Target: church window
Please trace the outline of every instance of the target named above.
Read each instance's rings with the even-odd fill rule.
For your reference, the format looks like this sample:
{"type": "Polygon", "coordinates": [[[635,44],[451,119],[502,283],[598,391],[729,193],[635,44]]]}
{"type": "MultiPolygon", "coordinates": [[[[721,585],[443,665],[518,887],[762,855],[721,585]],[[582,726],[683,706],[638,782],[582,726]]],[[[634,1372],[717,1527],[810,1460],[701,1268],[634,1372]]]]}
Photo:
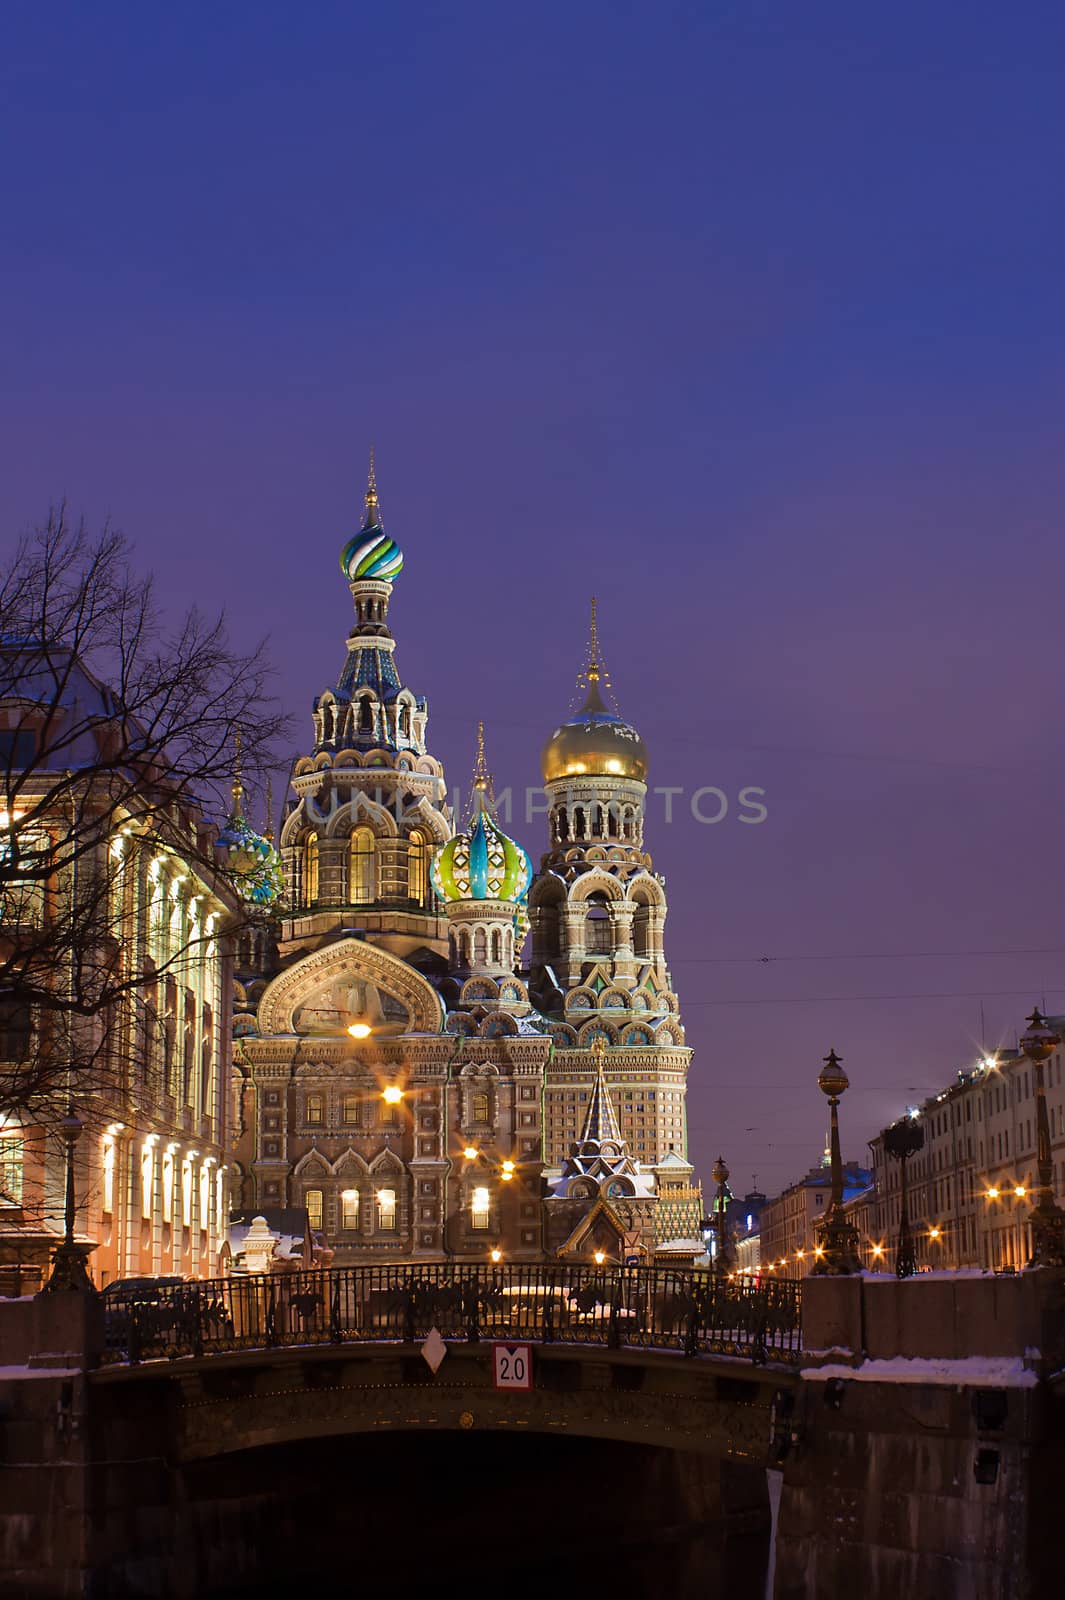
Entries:
{"type": "Polygon", "coordinates": [[[394,1231],[396,1227],[396,1193],[394,1189],[388,1188],[377,1189],[376,1199],[377,1207],[377,1224],[379,1229],[383,1231],[394,1231]]]}
{"type": "Polygon", "coordinates": [[[485,929],[479,928],[475,931],[474,940],[474,964],[480,966],[487,965],[487,938],[485,929]]]}
{"type": "Polygon", "coordinates": [[[346,1093],[343,1098],[343,1122],[349,1126],[356,1126],[360,1120],[360,1096],[355,1093],[346,1093]]]}
{"type": "Polygon", "coordinates": [[[306,1103],[306,1122],[310,1125],[321,1125],[324,1120],[324,1100],[322,1095],[317,1093],[307,1094],[306,1103]]]}
{"type": "Polygon", "coordinates": [[[603,837],[604,833],[604,808],[600,805],[596,805],[593,812],[592,833],[594,837],[603,837]]]}
{"type": "Polygon", "coordinates": [[[479,1125],[487,1125],[490,1120],[490,1097],[488,1093],[481,1091],[473,1094],[471,1103],[472,1111],[472,1122],[479,1125]]]}
{"type": "Polygon", "coordinates": [[[364,697],[359,703],[358,732],[373,733],[373,716],[371,700],[364,697]]]}
{"type": "Polygon", "coordinates": [[[371,902],[376,898],[376,864],[375,841],[372,831],[366,827],[359,827],[351,834],[349,873],[349,895],[351,903],[360,904],[371,902]]]}
{"type": "Polygon", "coordinates": [[[418,830],[412,830],[408,840],[408,896],[421,907],[425,905],[428,885],[428,847],[424,835],[418,830]]]}
{"type": "Polygon", "coordinates": [[[611,928],[609,912],[602,896],[594,896],[590,902],[587,914],[585,930],[585,949],[590,953],[608,953],[611,948],[611,928]]]}
{"type": "Polygon", "coordinates": [[[324,1197],[322,1189],[309,1189],[305,1191],[304,1200],[308,1215],[309,1228],[313,1231],[321,1231],[323,1227],[324,1213],[324,1197]]]}
{"type": "Polygon", "coordinates": [[[318,899],[319,890],[319,848],[317,836],[312,834],[305,841],[303,847],[303,900],[306,905],[318,899]]]}
{"type": "Polygon", "coordinates": [[[498,966],[502,961],[502,932],[498,929],[492,930],[491,943],[492,962],[498,966]]]}
{"type": "Polygon", "coordinates": [[[556,815],[556,827],[559,840],[564,841],[568,839],[569,835],[569,820],[567,811],[563,807],[556,815]]]}
{"type": "Polygon", "coordinates": [[[478,1187],[473,1190],[471,1205],[471,1227],[475,1230],[487,1230],[490,1222],[490,1202],[489,1189],[485,1187],[478,1187]]]}
{"type": "Polygon", "coordinates": [[[633,940],[634,954],[637,959],[649,959],[652,955],[650,907],[642,902],[637,904],[633,925],[633,940]]]}
{"type": "Polygon", "coordinates": [[[574,813],[574,835],[575,839],[584,839],[586,836],[586,821],[585,812],[583,807],[576,807],[574,813]]]}
{"type": "Polygon", "coordinates": [[[359,1191],[355,1189],[348,1189],[341,1192],[341,1212],[340,1225],[342,1230],[353,1231],[358,1228],[359,1218],[359,1191]]]}

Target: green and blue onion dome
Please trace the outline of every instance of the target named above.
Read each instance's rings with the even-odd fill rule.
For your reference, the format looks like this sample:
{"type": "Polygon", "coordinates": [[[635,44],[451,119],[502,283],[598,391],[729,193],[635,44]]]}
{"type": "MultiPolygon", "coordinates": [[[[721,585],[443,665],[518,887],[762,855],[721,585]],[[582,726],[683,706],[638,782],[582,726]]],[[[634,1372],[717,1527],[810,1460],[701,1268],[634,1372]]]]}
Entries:
{"type": "Polygon", "coordinates": [[[218,835],[216,843],[227,851],[227,867],[238,893],[245,902],[259,908],[273,907],[282,899],[284,888],[284,877],[280,854],[268,839],[251,827],[243,815],[242,808],[243,787],[240,776],[239,738],[238,753],[232,789],[233,807],[218,835]]]}
{"type": "Polygon", "coordinates": [[[403,568],[403,554],[401,548],[382,528],[372,452],[371,450],[369,477],[365,503],[366,507],[364,522],[358,533],[345,544],[340,557],[341,570],[350,583],[365,580],[394,581],[403,568]]]}
{"type": "Polygon", "coordinates": [[[434,886],[440,898],[449,903],[467,900],[510,902],[523,906],[534,874],[530,857],[521,845],[509,837],[499,825],[494,815],[491,780],[485,764],[482,723],[478,733],[478,755],[474,775],[472,815],[465,831],[455,834],[435,855],[431,869],[434,886]]]}

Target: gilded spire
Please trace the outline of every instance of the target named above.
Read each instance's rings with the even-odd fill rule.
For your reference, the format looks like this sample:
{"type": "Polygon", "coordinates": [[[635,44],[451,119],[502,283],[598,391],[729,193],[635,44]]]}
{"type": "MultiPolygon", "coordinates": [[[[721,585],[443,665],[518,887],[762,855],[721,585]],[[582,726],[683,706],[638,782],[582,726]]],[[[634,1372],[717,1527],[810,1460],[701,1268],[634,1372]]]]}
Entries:
{"type": "Polygon", "coordinates": [[[600,690],[601,683],[605,688],[616,715],[618,710],[609,674],[602,656],[598,630],[598,601],[596,595],[590,598],[590,629],[584,664],[578,673],[576,687],[578,693],[585,693],[586,697],[582,710],[606,710],[600,690]]]}
{"type": "Polygon", "coordinates": [[[274,830],[272,780],[269,775],[266,782],[265,799],[265,837],[272,842],[274,830]]]}
{"type": "Polygon", "coordinates": [[[604,1066],[606,1043],[602,1035],[596,1035],[590,1046],[590,1054],[595,1065],[595,1079],[581,1137],[581,1144],[591,1142],[600,1143],[604,1140],[609,1140],[621,1147],[623,1143],[620,1127],[605,1079],[604,1066]]]}
{"type": "Polygon", "coordinates": [[[369,461],[368,484],[365,499],[366,513],[364,526],[374,526],[379,524],[379,505],[375,472],[374,448],[371,444],[369,454],[369,461]]]}
{"type": "Polygon", "coordinates": [[[244,792],[242,780],[242,730],[238,727],[235,732],[235,746],[231,792],[233,800],[233,817],[242,818],[242,799],[244,792]]]}
{"type": "Polygon", "coordinates": [[[470,823],[483,811],[494,818],[495,800],[493,779],[487,765],[485,746],[483,721],[478,721],[477,748],[472,776],[471,798],[469,814],[470,823]]]}

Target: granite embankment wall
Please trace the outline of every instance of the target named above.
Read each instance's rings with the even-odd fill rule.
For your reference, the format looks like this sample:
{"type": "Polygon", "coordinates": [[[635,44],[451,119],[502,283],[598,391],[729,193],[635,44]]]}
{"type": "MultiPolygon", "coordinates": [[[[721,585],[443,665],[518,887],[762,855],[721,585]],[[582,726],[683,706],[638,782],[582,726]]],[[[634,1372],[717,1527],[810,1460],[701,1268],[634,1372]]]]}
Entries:
{"type": "Polygon", "coordinates": [[[789,1420],[777,1539],[775,1600],[818,1600],[859,1593],[863,1600],[925,1600],[1058,1600],[1062,1592],[1060,1484],[1065,1480],[1065,1272],[1041,1271],[1015,1277],[860,1278],[807,1280],[804,1307],[804,1341],[810,1353],[789,1420]]]}

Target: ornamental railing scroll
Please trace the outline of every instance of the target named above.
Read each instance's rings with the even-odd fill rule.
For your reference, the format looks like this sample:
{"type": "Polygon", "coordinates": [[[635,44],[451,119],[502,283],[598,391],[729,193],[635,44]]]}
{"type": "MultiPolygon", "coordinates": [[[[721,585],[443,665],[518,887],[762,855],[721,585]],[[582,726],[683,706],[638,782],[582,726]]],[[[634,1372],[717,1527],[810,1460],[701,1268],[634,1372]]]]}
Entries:
{"type": "Polygon", "coordinates": [[[242,1276],[140,1287],[126,1298],[105,1297],[105,1362],[129,1363],[238,1350],[423,1340],[433,1328],[452,1341],[506,1340],[671,1351],[687,1356],[718,1354],[774,1363],[796,1363],[800,1354],[801,1285],[791,1281],[724,1280],[705,1270],[506,1264],[373,1265],[320,1271],[242,1276]]]}

